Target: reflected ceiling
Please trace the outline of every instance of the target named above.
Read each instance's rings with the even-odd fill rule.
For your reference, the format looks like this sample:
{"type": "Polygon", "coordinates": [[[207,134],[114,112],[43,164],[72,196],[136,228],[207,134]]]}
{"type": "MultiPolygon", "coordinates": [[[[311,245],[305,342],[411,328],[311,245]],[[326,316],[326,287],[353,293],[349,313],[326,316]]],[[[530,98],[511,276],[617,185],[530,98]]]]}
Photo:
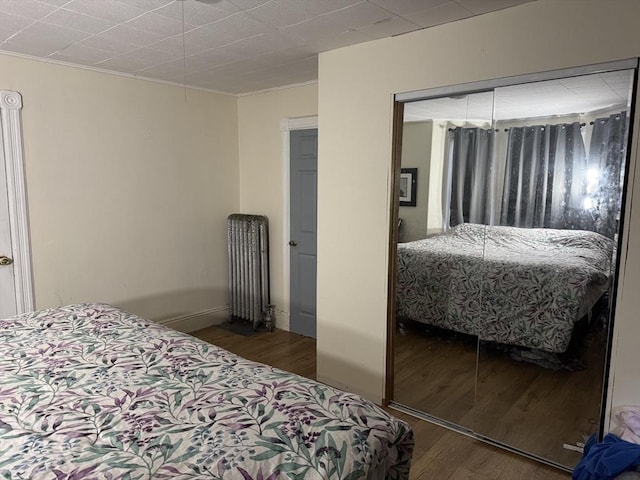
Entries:
{"type": "Polygon", "coordinates": [[[471,120],[489,121],[492,117],[499,120],[556,116],[566,114],[596,111],[627,104],[629,93],[629,71],[618,71],[529,84],[504,87],[497,89],[495,102],[499,103],[499,111],[493,112],[493,94],[489,92],[483,95],[459,96],[405,103],[405,121],[418,121],[428,119],[471,120]]]}

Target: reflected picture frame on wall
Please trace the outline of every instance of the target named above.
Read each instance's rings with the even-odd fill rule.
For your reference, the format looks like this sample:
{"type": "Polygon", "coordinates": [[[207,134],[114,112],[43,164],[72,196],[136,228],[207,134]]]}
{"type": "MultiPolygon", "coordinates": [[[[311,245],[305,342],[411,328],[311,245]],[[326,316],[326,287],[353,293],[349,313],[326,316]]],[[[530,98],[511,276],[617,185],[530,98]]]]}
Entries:
{"type": "Polygon", "coordinates": [[[402,168],[400,176],[400,189],[399,194],[400,206],[416,206],[417,190],[417,168],[402,168]]]}

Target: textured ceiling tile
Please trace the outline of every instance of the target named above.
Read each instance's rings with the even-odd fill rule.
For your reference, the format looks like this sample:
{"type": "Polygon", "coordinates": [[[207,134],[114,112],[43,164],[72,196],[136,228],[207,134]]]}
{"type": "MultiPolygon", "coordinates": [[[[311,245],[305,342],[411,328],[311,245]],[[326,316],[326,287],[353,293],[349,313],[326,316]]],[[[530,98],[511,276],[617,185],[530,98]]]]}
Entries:
{"type": "Polygon", "coordinates": [[[314,80],[317,73],[317,53],[396,34],[526,2],[530,0],[206,0],[0,0],[0,41],[6,42],[0,49],[85,65],[95,64],[101,68],[183,83],[186,71],[188,80],[215,90],[237,93],[314,80]],[[183,15],[186,22],[183,35],[183,15]]]}
{"type": "Polygon", "coordinates": [[[219,47],[217,49],[241,57],[242,59],[267,53],[273,50],[262,44],[260,41],[264,35],[259,35],[241,40],[219,47]]]}
{"type": "Polygon", "coordinates": [[[340,34],[321,39],[310,44],[314,46],[317,53],[327,51],[346,46],[364,42],[374,40],[375,38],[361,31],[355,30],[351,30],[340,34]]]}
{"type": "Polygon", "coordinates": [[[310,44],[303,45],[291,48],[270,52],[255,58],[261,60],[267,64],[272,66],[276,66],[304,59],[309,57],[314,56],[322,50],[310,44]]]}
{"type": "Polygon", "coordinates": [[[149,45],[165,39],[165,36],[155,33],[146,31],[131,27],[127,24],[121,24],[101,34],[101,37],[114,39],[140,47],[149,45]]]}
{"type": "Polygon", "coordinates": [[[190,56],[186,58],[188,69],[200,70],[214,67],[220,65],[240,60],[243,57],[223,49],[213,49],[190,56]]]}
{"type": "Polygon", "coordinates": [[[259,88],[269,88],[273,86],[285,85],[284,80],[290,84],[307,82],[317,80],[317,58],[313,57],[286,64],[272,67],[258,71],[256,74],[260,80],[264,79],[273,80],[275,84],[267,85],[263,85],[259,88]]]}
{"type": "Polygon", "coordinates": [[[114,23],[109,21],[67,10],[59,9],[46,17],[42,22],[64,27],[88,33],[97,34],[116,25],[114,23]]]}
{"type": "Polygon", "coordinates": [[[361,0],[326,0],[321,2],[309,0],[273,0],[249,11],[249,14],[260,21],[272,26],[279,27],[291,26],[311,19],[315,17],[333,12],[339,13],[355,6],[360,6],[365,9],[368,7],[379,8],[361,0]]]}
{"type": "Polygon", "coordinates": [[[511,7],[532,1],[533,0],[456,0],[459,4],[476,15],[511,7]]]}
{"type": "Polygon", "coordinates": [[[245,13],[238,13],[218,21],[204,26],[204,28],[219,34],[224,34],[230,37],[235,37],[235,39],[246,38],[271,31],[274,31],[270,27],[256,20],[247,14],[245,13]]]}
{"type": "Polygon", "coordinates": [[[137,48],[136,46],[119,40],[101,35],[88,38],[79,43],[87,46],[108,51],[116,55],[122,54],[137,48]]]}
{"type": "Polygon", "coordinates": [[[252,10],[247,13],[257,20],[273,27],[283,27],[297,24],[313,17],[313,14],[309,13],[303,6],[301,2],[288,5],[286,9],[283,3],[291,3],[287,0],[274,0],[252,10]]]}
{"type": "Polygon", "coordinates": [[[253,76],[242,79],[238,82],[238,86],[236,88],[232,87],[232,93],[240,93],[255,92],[279,87],[283,85],[281,77],[274,77],[272,78],[268,77],[257,79],[253,76]]]}
{"type": "Polygon", "coordinates": [[[266,53],[257,57],[265,63],[272,66],[284,65],[286,63],[291,63],[308,57],[317,55],[321,50],[315,46],[307,44],[302,47],[296,47],[283,50],[278,50],[274,52],[266,53]]]}
{"type": "Polygon", "coordinates": [[[184,40],[187,45],[193,44],[196,45],[201,45],[207,48],[207,49],[214,48],[227,44],[233,41],[233,35],[223,32],[215,32],[202,27],[200,27],[184,34],[184,40]]]}
{"type": "Polygon", "coordinates": [[[215,67],[213,71],[227,75],[235,75],[248,73],[267,68],[269,65],[258,59],[245,59],[234,62],[215,67]]]}
{"type": "Polygon", "coordinates": [[[137,50],[131,51],[126,55],[134,57],[142,58],[148,61],[154,65],[158,65],[167,63],[182,58],[181,54],[180,56],[163,51],[150,48],[142,48],[137,50]]]}
{"type": "Polygon", "coordinates": [[[143,14],[144,10],[130,6],[130,5],[118,2],[114,0],[73,0],[64,6],[65,9],[70,10],[100,18],[114,22],[125,22],[143,14]]]}
{"type": "Polygon", "coordinates": [[[196,26],[185,23],[185,25],[180,21],[154,13],[148,13],[127,22],[127,25],[143,30],[166,36],[172,36],[182,34],[184,27],[184,31],[192,30],[196,26]]]}
{"type": "Polygon", "coordinates": [[[166,78],[167,77],[174,77],[172,78],[182,77],[184,74],[184,70],[182,61],[175,61],[154,66],[143,70],[149,76],[157,75],[161,75],[166,78]]]}
{"type": "Polygon", "coordinates": [[[375,38],[382,38],[389,37],[406,33],[420,29],[421,27],[414,23],[399,17],[394,17],[386,21],[381,22],[359,29],[358,31],[375,38]]]}
{"type": "Polygon", "coordinates": [[[239,10],[249,10],[260,6],[270,2],[272,0],[229,0],[229,2],[236,6],[239,10]]]}
{"type": "Polygon", "coordinates": [[[279,30],[267,31],[262,37],[261,36],[263,44],[271,50],[280,50],[292,48],[304,45],[304,43],[297,40],[293,37],[286,35],[282,33],[279,30]]]}
{"type": "Polygon", "coordinates": [[[43,3],[44,3],[56,6],[62,6],[70,1],[71,0],[37,0],[38,2],[43,3]]]}
{"type": "Polygon", "coordinates": [[[208,47],[197,43],[191,39],[183,41],[182,35],[177,35],[179,36],[170,37],[150,45],[148,47],[182,55],[184,53],[191,55],[207,50],[208,47]]]}
{"type": "Polygon", "coordinates": [[[212,68],[213,67],[239,60],[240,58],[229,53],[215,49],[214,49],[195,55],[175,60],[164,64],[167,68],[178,69],[182,75],[186,63],[186,68],[188,72],[196,72],[212,68]]]}
{"type": "Polygon", "coordinates": [[[318,75],[317,70],[305,70],[296,68],[297,69],[287,72],[286,70],[279,79],[280,81],[275,86],[290,84],[306,83],[310,82],[317,81],[318,75]],[[282,83],[285,78],[287,83],[282,83]]]}
{"type": "Polygon", "coordinates": [[[121,55],[123,56],[118,56],[97,64],[96,66],[103,68],[112,69],[123,72],[132,73],[154,66],[156,64],[148,59],[127,55],[121,55]]]}
{"type": "Polygon", "coordinates": [[[155,10],[174,2],[174,0],[115,0],[126,5],[138,8],[142,10],[147,11],[155,10]]]}
{"type": "Polygon", "coordinates": [[[245,38],[249,38],[269,31],[269,27],[260,23],[244,14],[237,14],[222,20],[193,30],[185,34],[185,41],[192,42],[197,45],[203,45],[209,48],[213,48],[223,46],[245,38]]]}
{"type": "Polygon", "coordinates": [[[9,29],[15,32],[19,31],[28,26],[34,22],[34,20],[29,18],[17,15],[6,13],[0,11],[0,26],[5,29],[9,29]]]}
{"type": "Polygon", "coordinates": [[[56,6],[38,2],[34,0],[0,0],[0,11],[7,13],[18,15],[36,20],[38,20],[53,12],[57,8],[56,6]]]}
{"type": "MultiPolygon", "coordinates": [[[[286,64],[279,66],[275,67],[274,66],[272,70],[280,72],[280,74],[288,75],[297,72],[301,72],[312,73],[317,74],[318,68],[318,60],[316,56],[310,57],[286,64]]],[[[298,81],[306,81],[307,79],[303,80],[298,81]]]]}
{"type": "Polygon", "coordinates": [[[58,52],[54,52],[48,56],[48,58],[74,65],[93,65],[95,62],[65,55],[58,52]]]}
{"type": "Polygon", "coordinates": [[[220,48],[238,55],[242,57],[252,57],[261,55],[278,50],[285,49],[296,43],[289,40],[277,33],[271,33],[269,34],[263,34],[237,41],[220,48]]]}
{"type": "Polygon", "coordinates": [[[214,81],[216,78],[220,78],[224,76],[221,72],[217,72],[212,69],[209,69],[188,74],[186,80],[188,84],[197,84],[214,81]]]}
{"type": "Polygon", "coordinates": [[[80,44],[74,44],[57,52],[68,58],[77,59],[86,62],[98,63],[112,57],[112,53],[102,50],[93,48],[80,44]]]}
{"type": "Polygon", "coordinates": [[[27,47],[38,48],[41,46],[54,51],[65,48],[68,46],[89,36],[89,34],[67,29],[53,25],[37,22],[23,30],[12,38],[12,42],[16,44],[21,44],[27,47]]]}
{"type": "Polygon", "coordinates": [[[184,13],[184,21],[187,23],[200,26],[220,20],[240,11],[236,6],[228,2],[218,2],[211,4],[205,4],[195,1],[189,1],[183,2],[177,1],[153,12],[182,22],[184,13]]]}
{"type": "Polygon", "coordinates": [[[341,23],[352,29],[357,29],[366,26],[372,25],[396,17],[392,13],[371,3],[367,2],[358,4],[324,16],[324,18],[341,23]]]}
{"type": "Polygon", "coordinates": [[[11,29],[6,29],[0,22],[0,50],[2,47],[1,43],[3,42],[16,33],[15,31],[11,29]]]}
{"type": "Polygon", "coordinates": [[[454,2],[449,2],[442,5],[411,14],[405,17],[423,27],[429,27],[459,20],[473,16],[473,13],[454,2]]]}
{"type": "Polygon", "coordinates": [[[326,39],[332,36],[340,35],[349,29],[339,22],[329,20],[322,15],[296,25],[280,28],[281,32],[307,42],[314,42],[322,39],[326,39]]]}
{"type": "Polygon", "coordinates": [[[7,51],[17,53],[39,57],[47,57],[56,51],[56,48],[52,48],[52,46],[45,44],[30,45],[22,43],[18,44],[9,41],[1,44],[0,48],[7,51]]]}
{"type": "Polygon", "coordinates": [[[239,93],[247,91],[247,87],[243,81],[236,78],[225,77],[219,76],[206,81],[201,82],[194,85],[201,88],[205,88],[211,90],[233,94],[239,93]]]}
{"type": "MultiPolygon", "coordinates": [[[[451,0],[369,0],[370,2],[398,15],[403,15],[417,12],[449,2],[451,0]]],[[[470,0],[474,2],[478,0],[470,0]]]]}
{"type": "Polygon", "coordinates": [[[311,0],[286,0],[289,4],[298,2],[303,4],[313,16],[325,14],[346,8],[359,3],[364,3],[364,0],[325,0],[321,1],[311,0]]]}

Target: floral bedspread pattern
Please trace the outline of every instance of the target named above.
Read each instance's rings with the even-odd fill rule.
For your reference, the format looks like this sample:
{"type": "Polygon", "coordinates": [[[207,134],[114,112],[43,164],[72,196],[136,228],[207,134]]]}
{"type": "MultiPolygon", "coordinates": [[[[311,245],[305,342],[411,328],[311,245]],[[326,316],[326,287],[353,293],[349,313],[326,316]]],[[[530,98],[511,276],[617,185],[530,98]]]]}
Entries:
{"type": "Polygon", "coordinates": [[[35,312],[0,321],[0,479],[89,479],[112,480],[160,479],[238,479],[242,480],[408,478],[414,436],[409,426],[360,397],[264,365],[248,361],[219,348],[106,305],[84,304],[35,312]]]}
{"type": "Polygon", "coordinates": [[[556,353],[564,352],[569,344],[575,322],[588,311],[608,287],[613,245],[611,240],[595,232],[546,229],[528,229],[512,227],[462,224],[441,235],[427,239],[398,245],[398,262],[396,306],[398,316],[459,332],[478,336],[483,340],[538,349],[556,353]]]}

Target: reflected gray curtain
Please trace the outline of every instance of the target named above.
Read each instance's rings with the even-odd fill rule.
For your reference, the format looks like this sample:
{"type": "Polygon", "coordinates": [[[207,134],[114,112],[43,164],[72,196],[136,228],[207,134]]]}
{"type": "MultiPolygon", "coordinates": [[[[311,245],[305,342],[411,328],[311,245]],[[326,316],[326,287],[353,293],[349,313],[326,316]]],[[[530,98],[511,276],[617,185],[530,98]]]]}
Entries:
{"type": "Polygon", "coordinates": [[[626,112],[624,112],[595,120],[590,145],[588,164],[588,193],[593,199],[595,214],[595,231],[609,237],[613,238],[618,228],[618,215],[620,210],[622,193],[622,185],[626,152],[627,139],[626,135],[628,122],[626,112]]]}
{"type": "Polygon", "coordinates": [[[583,204],[585,189],[586,158],[580,123],[576,122],[571,124],[545,125],[509,128],[505,175],[500,224],[528,228],[537,227],[579,229],[587,228],[594,221],[590,215],[585,215],[583,204]]]}
{"type": "Polygon", "coordinates": [[[491,176],[495,134],[493,130],[457,127],[449,130],[449,141],[451,173],[451,186],[449,208],[449,225],[453,226],[463,223],[471,223],[488,224],[492,223],[491,214],[491,176]]]}

